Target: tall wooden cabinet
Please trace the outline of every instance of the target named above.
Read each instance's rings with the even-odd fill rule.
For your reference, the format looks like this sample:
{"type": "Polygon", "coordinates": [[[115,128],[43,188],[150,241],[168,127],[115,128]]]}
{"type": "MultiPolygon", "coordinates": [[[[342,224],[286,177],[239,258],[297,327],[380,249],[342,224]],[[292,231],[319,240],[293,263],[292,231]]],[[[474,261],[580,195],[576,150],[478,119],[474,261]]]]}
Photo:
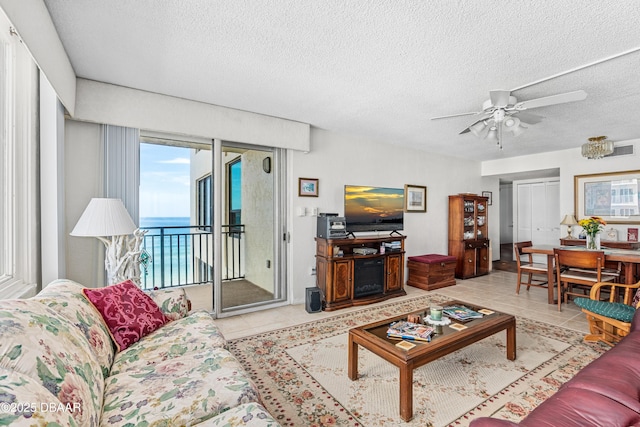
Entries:
{"type": "Polygon", "coordinates": [[[323,309],[329,311],[350,306],[367,304],[384,300],[393,297],[406,295],[403,285],[404,281],[404,244],[405,236],[390,236],[386,237],[366,237],[327,239],[316,237],[316,262],[317,284],[324,296],[323,309]],[[380,252],[383,246],[385,251],[380,252]]]}
{"type": "Polygon", "coordinates": [[[449,220],[448,231],[449,255],[457,256],[455,276],[461,279],[471,278],[489,273],[491,260],[488,233],[488,198],[470,194],[449,195],[449,220]]]}

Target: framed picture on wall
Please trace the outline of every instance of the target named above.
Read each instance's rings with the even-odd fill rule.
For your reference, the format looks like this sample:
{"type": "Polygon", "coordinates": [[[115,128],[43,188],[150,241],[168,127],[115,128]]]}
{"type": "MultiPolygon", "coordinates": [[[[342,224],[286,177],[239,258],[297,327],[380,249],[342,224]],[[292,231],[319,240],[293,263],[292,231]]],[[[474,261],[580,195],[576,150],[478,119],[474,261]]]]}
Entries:
{"type": "Polygon", "coordinates": [[[492,192],[490,191],[483,191],[482,194],[483,197],[487,197],[488,199],[487,205],[492,205],[492,192]]]}
{"type": "Polygon", "coordinates": [[[640,184],[640,169],[631,171],[626,171],[574,176],[574,209],[578,220],[594,216],[600,217],[608,223],[619,224],[640,224],[640,200],[638,196],[638,188],[640,184]]]}
{"type": "Polygon", "coordinates": [[[405,208],[405,212],[426,212],[427,204],[427,186],[405,185],[404,192],[405,208]]]}
{"type": "Polygon", "coordinates": [[[319,179],[311,178],[299,178],[298,196],[305,197],[318,197],[319,191],[318,193],[319,187],[319,179]]]}

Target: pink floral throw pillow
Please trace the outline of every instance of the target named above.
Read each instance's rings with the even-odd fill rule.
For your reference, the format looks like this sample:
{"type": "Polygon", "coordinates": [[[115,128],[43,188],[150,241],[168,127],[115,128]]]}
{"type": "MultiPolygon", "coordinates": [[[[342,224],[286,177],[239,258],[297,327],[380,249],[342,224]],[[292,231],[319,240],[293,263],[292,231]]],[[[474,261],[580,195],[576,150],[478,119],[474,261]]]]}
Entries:
{"type": "Polygon", "coordinates": [[[170,321],[162,312],[155,302],[130,280],[118,284],[98,289],[84,288],[83,293],[101,314],[119,351],[122,351],[145,336],[159,328],[170,321]]]}

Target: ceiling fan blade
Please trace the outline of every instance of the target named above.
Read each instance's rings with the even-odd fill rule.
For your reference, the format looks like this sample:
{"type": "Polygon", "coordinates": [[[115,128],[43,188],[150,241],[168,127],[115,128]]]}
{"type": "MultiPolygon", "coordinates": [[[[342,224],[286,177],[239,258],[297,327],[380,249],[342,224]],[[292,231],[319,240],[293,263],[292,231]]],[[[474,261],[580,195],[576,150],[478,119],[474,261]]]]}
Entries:
{"type": "Polygon", "coordinates": [[[552,105],[583,100],[587,97],[587,93],[581,89],[577,91],[564,93],[520,102],[513,107],[517,110],[522,110],[552,105]]]}
{"type": "Polygon", "coordinates": [[[458,134],[462,134],[470,132],[470,128],[476,124],[480,122],[491,118],[493,114],[482,113],[478,113],[478,117],[471,123],[461,132],[458,134]]]}
{"type": "Polygon", "coordinates": [[[541,122],[544,117],[532,113],[521,111],[517,113],[517,117],[523,122],[529,124],[537,124],[541,122]]]}
{"type": "Polygon", "coordinates": [[[462,113],[450,115],[434,117],[429,120],[434,120],[450,118],[464,116],[478,114],[482,113],[480,112],[470,112],[466,113],[462,113]]]}
{"type": "Polygon", "coordinates": [[[497,108],[503,108],[507,106],[509,102],[510,95],[510,91],[506,90],[495,90],[490,92],[490,97],[492,105],[497,108]]]}

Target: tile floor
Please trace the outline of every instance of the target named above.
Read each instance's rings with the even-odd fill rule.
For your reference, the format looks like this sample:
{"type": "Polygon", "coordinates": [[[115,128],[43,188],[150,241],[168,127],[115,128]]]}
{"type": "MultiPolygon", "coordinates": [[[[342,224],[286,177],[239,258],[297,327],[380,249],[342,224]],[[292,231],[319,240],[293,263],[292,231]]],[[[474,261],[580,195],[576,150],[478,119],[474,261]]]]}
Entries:
{"type": "MultiPolygon", "coordinates": [[[[457,299],[467,301],[493,309],[588,333],[588,327],[585,315],[572,303],[563,306],[560,313],[556,304],[547,304],[547,289],[532,287],[528,292],[523,286],[519,295],[515,295],[516,273],[494,270],[491,274],[467,280],[458,280],[456,285],[432,291],[426,291],[409,286],[404,287],[408,295],[378,303],[383,304],[397,301],[401,298],[413,298],[431,293],[437,293],[457,299]]],[[[329,312],[307,313],[303,304],[293,305],[216,320],[226,339],[233,339],[308,322],[361,309],[363,307],[355,307],[329,312]]]]}

